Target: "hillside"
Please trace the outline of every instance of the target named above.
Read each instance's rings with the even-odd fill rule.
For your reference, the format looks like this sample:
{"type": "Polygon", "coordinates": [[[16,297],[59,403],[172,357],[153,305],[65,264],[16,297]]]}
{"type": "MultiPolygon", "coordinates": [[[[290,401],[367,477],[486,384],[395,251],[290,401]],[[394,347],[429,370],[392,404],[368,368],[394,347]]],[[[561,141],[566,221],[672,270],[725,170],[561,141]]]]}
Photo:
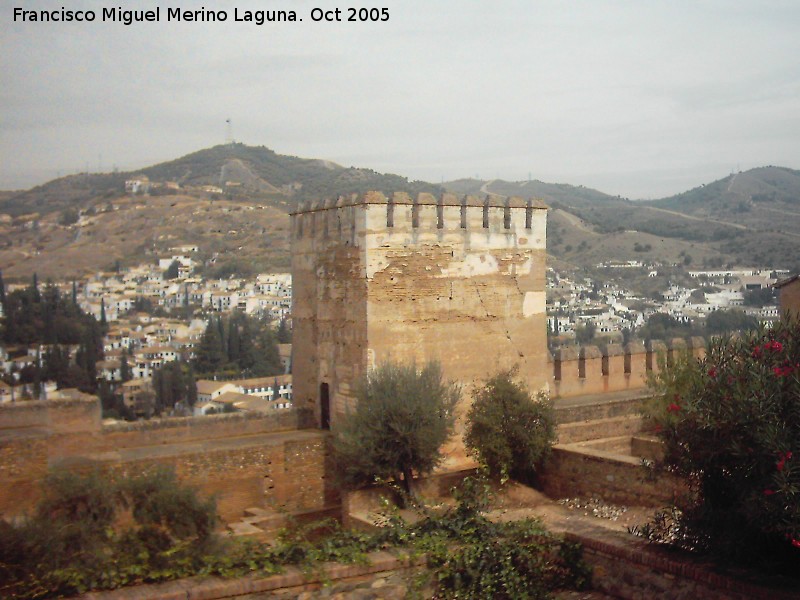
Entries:
{"type": "MultiPolygon", "coordinates": [[[[299,201],[375,190],[439,193],[441,187],[423,182],[409,182],[406,178],[391,174],[382,174],[369,169],[351,167],[346,168],[329,161],[281,155],[263,146],[255,147],[238,144],[228,144],[202,150],[174,160],[131,172],[74,175],[57,179],[26,191],[0,195],[0,212],[15,217],[36,212],[41,216],[71,208],[83,209],[90,203],[119,196],[124,192],[126,180],[145,177],[155,184],[175,183],[185,192],[198,194],[203,186],[214,186],[223,189],[227,198],[245,200],[289,208],[299,201]]],[[[151,189],[151,193],[166,193],[162,190],[151,189]]]]}
{"type": "Polygon", "coordinates": [[[154,197],[114,197],[89,207],[77,223],[66,225],[59,223],[59,213],[48,213],[35,221],[18,219],[14,224],[0,224],[0,267],[5,278],[26,280],[36,271],[41,279],[52,278],[57,280],[88,275],[103,270],[111,270],[118,261],[123,266],[147,262],[154,263],[159,256],[168,256],[170,248],[190,244],[200,247],[199,259],[208,262],[207,273],[227,276],[233,272],[252,273],[274,269],[287,271],[289,264],[289,218],[287,212],[273,207],[226,200],[209,200],[183,195],[154,197]]]}
{"type": "Polygon", "coordinates": [[[768,265],[796,270],[800,267],[800,172],[778,167],[765,167],[733,175],[673,197],[650,202],[634,202],[581,186],[550,184],[538,181],[514,182],[464,179],[444,184],[445,188],[457,193],[535,196],[544,199],[551,207],[548,234],[548,253],[577,266],[588,267],[602,261],[631,259],[648,260],[687,261],[694,266],[731,264],[750,265],[768,265]]]}
{"type": "MultiPolygon", "coordinates": [[[[210,274],[289,268],[288,212],[298,201],[371,190],[439,193],[441,187],[367,169],[346,168],[327,161],[280,155],[266,148],[234,144],[207,149],[131,173],[84,174],[61,178],[23,192],[0,192],[0,268],[7,279],[27,279],[35,270],[41,277],[70,278],[110,268],[118,261],[124,265],[151,261],[186,243],[199,246],[210,274]],[[150,195],[133,195],[124,191],[126,179],[149,179],[150,195]]],[[[778,167],[766,167],[736,174],[672,197],[649,202],[635,202],[582,186],[541,182],[463,179],[443,184],[443,188],[459,194],[537,197],[549,203],[548,250],[554,263],[588,268],[607,260],[662,261],[712,267],[728,264],[763,265],[800,271],[800,172],[778,167]]]]}

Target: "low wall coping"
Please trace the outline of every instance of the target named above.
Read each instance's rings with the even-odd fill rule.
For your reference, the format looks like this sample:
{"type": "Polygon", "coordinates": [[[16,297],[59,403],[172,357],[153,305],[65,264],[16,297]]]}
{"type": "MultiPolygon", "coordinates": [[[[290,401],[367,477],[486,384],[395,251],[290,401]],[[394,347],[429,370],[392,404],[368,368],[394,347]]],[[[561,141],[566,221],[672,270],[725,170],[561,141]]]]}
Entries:
{"type": "Polygon", "coordinates": [[[674,338],[668,341],[668,345],[669,349],[674,350],[683,350],[687,349],[688,345],[686,340],[682,338],[674,338]]]}
{"type": "Polygon", "coordinates": [[[630,354],[642,354],[646,352],[645,346],[643,342],[639,340],[635,340],[625,344],[625,353],[630,354]]]}
{"type": "Polygon", "coordinates": [[[625,349],[621,345],[617,344],[607,344],[602,347],[602,352],[603,356],[607,357],[620,356],[625,354],[625,349]]]}
{"type": "Polygon", "coordinates": [[[705,338],[698,336],[693,336],[687,339],[687,348],[698,349],[704,349],[706,346],[706,342],[705,338]]]}
{"type": "Polygon", "coordinates": [[[563,347],[556,350],[554,354],[554,360],[564,362],[562,361],[567,361],[579,359],[580,349],[573,346],[563,347]]]}

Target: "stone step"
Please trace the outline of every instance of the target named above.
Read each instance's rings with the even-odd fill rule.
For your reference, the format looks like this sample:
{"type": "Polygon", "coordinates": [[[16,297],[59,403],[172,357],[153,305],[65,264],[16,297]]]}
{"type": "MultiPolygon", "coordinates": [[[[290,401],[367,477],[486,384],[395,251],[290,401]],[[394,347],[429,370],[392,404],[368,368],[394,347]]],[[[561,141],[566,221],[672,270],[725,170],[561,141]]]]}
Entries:
{"type": "Polygon", "coordinates": [[[556,421],[560,424],[602,419],[639,414],[643,400],[651,395],[645,390],[638,390],[631,392],[621,393],[598,394],[573,398],[555,398],[554,403],[556,421]]]}
{"type": "Polygon", "coordinates": [[[244,515],[247,517],[254,517],[271,516],[275,514],[275,512],[271,510],[260,507],[252,507],[244,509],[244,515]]]}
{"type": "Polygon", "coordinates": [[[242,521],[240,521],[228,524],[228,529],[232,535],[238,537],[242,536],[246,537],[251,536],[259,536],[265,533],[262,529],[252,524],[242,521]]]}
{"type": "Polygon", "coordinates": [[[621,416],[560,424],[557,429],[558,444],[567,444],[609,437],[628,436],[642,432],[645,425],[644,419],[638,415],[625,415],[621,416]]]}

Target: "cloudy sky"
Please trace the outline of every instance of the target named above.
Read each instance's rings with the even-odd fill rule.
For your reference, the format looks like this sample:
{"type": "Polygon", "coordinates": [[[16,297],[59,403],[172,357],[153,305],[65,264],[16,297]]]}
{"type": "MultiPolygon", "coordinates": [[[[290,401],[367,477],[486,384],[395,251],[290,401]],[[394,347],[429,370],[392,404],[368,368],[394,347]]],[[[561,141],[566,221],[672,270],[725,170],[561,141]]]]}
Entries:
{"type": "Polygon", "coordinates": [[[371,4],[358,0],[238,0],[113,2],[0,0],[0,153],[1,189],[25,187],[80,170],[134,169],[225,142],[228,117],[237,141],[271,148],[280,153],[319,158],[435,182],[463,177],[579,183],[632,198],[661,198],[725,176],[732,171],[770,164],[800,169],[800,1],[590,1],[378,0],[371,4]],[[312,22],[312,8],[341,9],[344,19],[350,6],[387,7],[388,23],[312,22]],[[39,23],[14,21],[14,8],[97,11],[94,23],[39,23]],[[160,10],[160,23],[123,24],[101,21],[103,7],[160,10]],[[295,10],[303,22],[254,24],[234,21],[234,10],[295,10]],[[226,10],[228,21],[209,23],[167,22],[167,8],[199,9],[226,10]]]}

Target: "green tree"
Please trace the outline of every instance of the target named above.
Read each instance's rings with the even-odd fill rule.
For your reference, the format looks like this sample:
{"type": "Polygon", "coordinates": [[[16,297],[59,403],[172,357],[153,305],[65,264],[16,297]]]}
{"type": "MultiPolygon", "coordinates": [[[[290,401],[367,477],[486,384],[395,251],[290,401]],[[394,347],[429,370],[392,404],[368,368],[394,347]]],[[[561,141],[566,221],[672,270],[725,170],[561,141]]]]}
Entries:
{"type": "Polygon", "coordinates": [[[181,264],[177,260],[173,260],[168,267],[164,273],[164,279],[168,280],[172,280],[178,278],[181,264]]]}
{"type": "Polygon", "coordinates": [[[581,344],[586,344],[594,340],[596,332],[596,326],[592,321],[588,321],[584,324],[580,325],[575,329],[576,341],[581,344]]]}
{"type": "Polygon", "coordinates": [[[428,473],[442,461],[441,447],[452,434],[455,421],[455,408],[461,394],[458,385],[445,381],[439,363],[429,362],[419,372],[414,364],[404,365],[387,362],[372,370],[357,388],[357,404],[354,411],[347,414],[337,427],[334,442],[335,462],[341,482],[346,486],[352,488],[383,480],[393,480],[413,498],[413,475],[428,473]]]}
{"type": "Polygon", "coordinates": [[[59,224],[63,226],[67,226],[72,225],[78,222],[79,218],[79,214],[78,210],[73,207],[63,209],[59,217],[59,224]]]}
{"type": "Polygon", "coordinates": [[[653,313],[648,319],[647,323],[639,332],[639,337],[646,340],[657,339],[664,340],[679,337],[684,337],[690,334],[692,330],[690,325],[679,321],[673,317],[664,313],[653,313]]]}
{"type": "Polygon", "coordinates": [[[706,319],[706,328],[709,333],[714,334],[721,334],[741,331],[754,330],[758,328],[758,321],[753,317],[746,315],[743,311],[734,309],[729,311],[723,310],[713,311],[706,319]]]}
{"type": "Polygon", "coordinates": [[[189,364],[182,361],[173,361],[165,364],[154,373],[153,384],[155,395],[155,409],[158,414],[165,410],[172,410],[178,402],[192,407],[196,402],[196,383],[189,364]]]}
{"type": "Polygon", "coordinates": [[[524,384],[514,380],[514,371],[503,371],[488,379],[473,395],[474,401],[468,413],[465,437],[465,444],[475,455],[479,461],[487,466],[491,475],[502,480],[510,476],[518,480],[529,481],[535,473],[537,466],[546,458],[555,439],[555,417],[552,402],[542,393],[534,400],[524,384]]]}
{"type": "Polygon", "coordinates": [[[276,333],[276,338],[278,343],[283,344],[287,343],[291,343],[291,331],[288,326],[286,319],[281,319],[276,333]]]}
{"type": "Polygon", "coordinates": [[[224,366],[225,358],[223,351],[222,341],[217,324],[211,319],[208,324],[198,346],[194,363],[194,367],[199,373],[206,374],[210,374],[219,370],[224,366]]]}
{"type": "Polygon", "coordinates": [[[127,352],[122,354],[120,368],[121,380],[123,383],[132,380],[132,373],[129,365],[127,352]]]}

